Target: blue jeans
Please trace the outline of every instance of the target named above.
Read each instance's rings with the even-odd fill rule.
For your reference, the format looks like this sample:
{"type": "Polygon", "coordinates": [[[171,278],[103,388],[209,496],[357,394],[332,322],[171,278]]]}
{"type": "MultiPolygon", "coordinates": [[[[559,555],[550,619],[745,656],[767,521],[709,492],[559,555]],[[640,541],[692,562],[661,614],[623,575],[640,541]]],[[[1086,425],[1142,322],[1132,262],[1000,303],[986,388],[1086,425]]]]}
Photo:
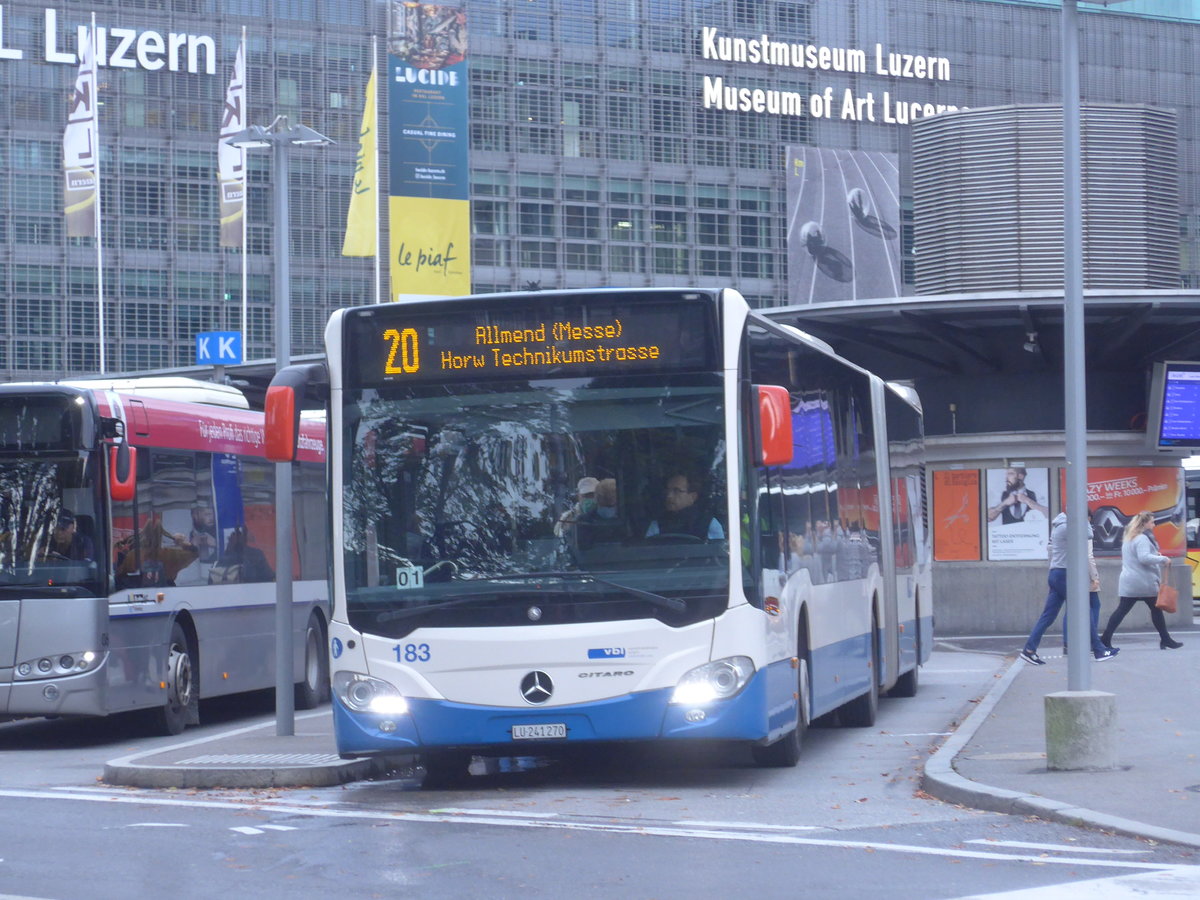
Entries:
{"type": "MultiPolygon", "coordinates": [[[[1032,652],[1036,651],[1045,632],[1056,619],[1066,599],[1066,568],[1050,568],[1047,578],[1049,590],[1043,611],[1035,625],[1024,648],[1032,652]]],[[[1100,640],[1097,632],[1100,607],[1099,592],[1089,592],[1090,618],[1090,640],[1093,652],[1103,652],[1106,648],[1100,640]]],[[[1064,626],[1064,646],[1066,642],[1066,630],[1064,626]]]]}

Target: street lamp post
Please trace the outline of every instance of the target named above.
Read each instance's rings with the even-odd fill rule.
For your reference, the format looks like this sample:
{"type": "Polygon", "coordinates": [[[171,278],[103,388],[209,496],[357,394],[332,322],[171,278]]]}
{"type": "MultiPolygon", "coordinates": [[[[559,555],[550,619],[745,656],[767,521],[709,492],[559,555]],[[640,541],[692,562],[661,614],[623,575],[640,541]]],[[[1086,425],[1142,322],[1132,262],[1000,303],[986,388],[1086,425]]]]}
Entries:
{"type": "MultiPolygon", "coordinates": [[[[1068,657],[1068,689],[1045,697],[1045,724],[1048,768],[1061,770],[1114,768],[1117,764],[1114,694],[1091,690],[1091,633],[1089,601],[1087,486],[1086,362],[1083,290],[1082,155],[1077,0],[1062,0],[1061,29],[1063,137],[1064,305],[1064,351],[1065,459],[1067,467],[1067,595],[1064,637],[1071,650],[1068,657]]],[[[1095,4],[1108,6],[1124,0],[1087,0],[1095,4]]]]}
{"type": "MultiPolygon", "coordinates": [[[[332,140],[301,124],[289,124],[287,116],[279,116],[267,127],[253,125],[227,138],[225,143],[242,148],[269,147],[273,150],[274,179],[273,200],[275,225],[273,238],[274,254],[273,286],[275,301],[275,367],[277,373],[291,363],[290,305],[289,200],[289,151],[295,146],[327,146],[333,144],[332,140]]],[[[275,650],[276,658],[276,735],[283,736],[294,735],[293,641],[292,492],[292,468],[290,463],[277,463],[275,480],[276,500],[275,518],[276,556],[275,650]]]]}

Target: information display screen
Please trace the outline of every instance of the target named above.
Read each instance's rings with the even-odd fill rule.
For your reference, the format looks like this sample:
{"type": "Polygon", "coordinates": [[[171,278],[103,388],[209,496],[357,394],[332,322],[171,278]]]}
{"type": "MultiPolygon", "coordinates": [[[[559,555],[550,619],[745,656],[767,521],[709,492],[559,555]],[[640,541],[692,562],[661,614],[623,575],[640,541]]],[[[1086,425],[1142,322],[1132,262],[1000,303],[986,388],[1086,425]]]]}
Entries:
{"type": "Polygon", "coordinates": [[[715,370],[718,366],[717,291],[634,290],[518,293],[459,299],[392,304],[348,311],[344,323],[344,362],[347,388],[435,382],[641,374],[715,370]]]}
{"type": "Polygon", "coordinates": [[[1164,362],[1160,373],[1161,377],[1161,400],[1155,418],[1157,447],[1164,449],[1174,448],[1187,449],[1200,447],[1200,362],[1164,362]]]}

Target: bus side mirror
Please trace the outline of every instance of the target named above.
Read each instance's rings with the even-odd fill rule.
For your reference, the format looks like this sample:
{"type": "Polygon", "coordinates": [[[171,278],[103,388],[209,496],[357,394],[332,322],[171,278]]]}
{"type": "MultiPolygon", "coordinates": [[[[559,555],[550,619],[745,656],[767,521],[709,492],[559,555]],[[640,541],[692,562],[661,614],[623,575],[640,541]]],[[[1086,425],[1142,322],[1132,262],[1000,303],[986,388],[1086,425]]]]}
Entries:
{"type": "Polygon", "coordinates": [[[759,466],[775,466],[789,464],[793,458],[792,414],[789,393],[785,387],[770,385],[756,385],[758,405],[757,409],[759,466]]]}
{"type": "Polygon", "coordinates": [[[292,386],[272,384],[267,390],[265,402],[265,442],[264,451],[267,459],[275,463],[295,461],[299,424],[299,407],[296,388],[292,386]]]}
{"type": "Polygon", "coordinates": [[[136,492],[137,451],[126,442],[122,442],[109,447],[109,483],[111,500],[118,502],[129,502],[134,499],[136,492]]]}
{"type": "Polygon", "coordinates": [[[285,367],[274,376],[266,393],[264,429],[264,453],[267,459],[277,463],[295,461],[298,449],[300,422],[306,391],[311,385],[319,388],[326,385],[324,365],[320,364],[305,364],[285,367]]]}

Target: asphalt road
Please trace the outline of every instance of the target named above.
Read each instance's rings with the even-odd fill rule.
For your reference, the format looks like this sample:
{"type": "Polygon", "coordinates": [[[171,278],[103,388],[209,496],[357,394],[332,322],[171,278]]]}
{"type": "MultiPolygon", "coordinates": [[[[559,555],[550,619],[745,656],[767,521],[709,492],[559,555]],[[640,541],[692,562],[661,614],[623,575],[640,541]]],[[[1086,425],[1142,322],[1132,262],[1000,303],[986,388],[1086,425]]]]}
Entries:
{"type": "MultiPolygon", "coordinates": [[[[749,894],[766,897],[956,898],[1023,891],[1022,900],[1087,894],[1091,898],[1200,894],[1200,871],[1187,851],[1035,820],[963,809],[922,796],[917,786],[922,761],[989,688],[1002,660],[982,642],[965,651],[938,650],[925,670],[917,698],[885,700],[874,728],[811,730],[800,767],[784,770],[757,770],[739,749],[632,748],[533,763],[523,770],[510,761],[476,760],[471,774],[440,790],[423,789],[418,769],[335,788],[259,791],[157,791],[106,787],[96,782],[104,761],[172,739],[146,737],[129,721],[0,723],[0,895],[58,900],[85,894],[92,900],[169,894],[176,898],[229,896],[288,897],[702,898],[749,894]]],[[[271,716],[269,696],[204,708],[205,725],[189,737],[271,716]]]]}

